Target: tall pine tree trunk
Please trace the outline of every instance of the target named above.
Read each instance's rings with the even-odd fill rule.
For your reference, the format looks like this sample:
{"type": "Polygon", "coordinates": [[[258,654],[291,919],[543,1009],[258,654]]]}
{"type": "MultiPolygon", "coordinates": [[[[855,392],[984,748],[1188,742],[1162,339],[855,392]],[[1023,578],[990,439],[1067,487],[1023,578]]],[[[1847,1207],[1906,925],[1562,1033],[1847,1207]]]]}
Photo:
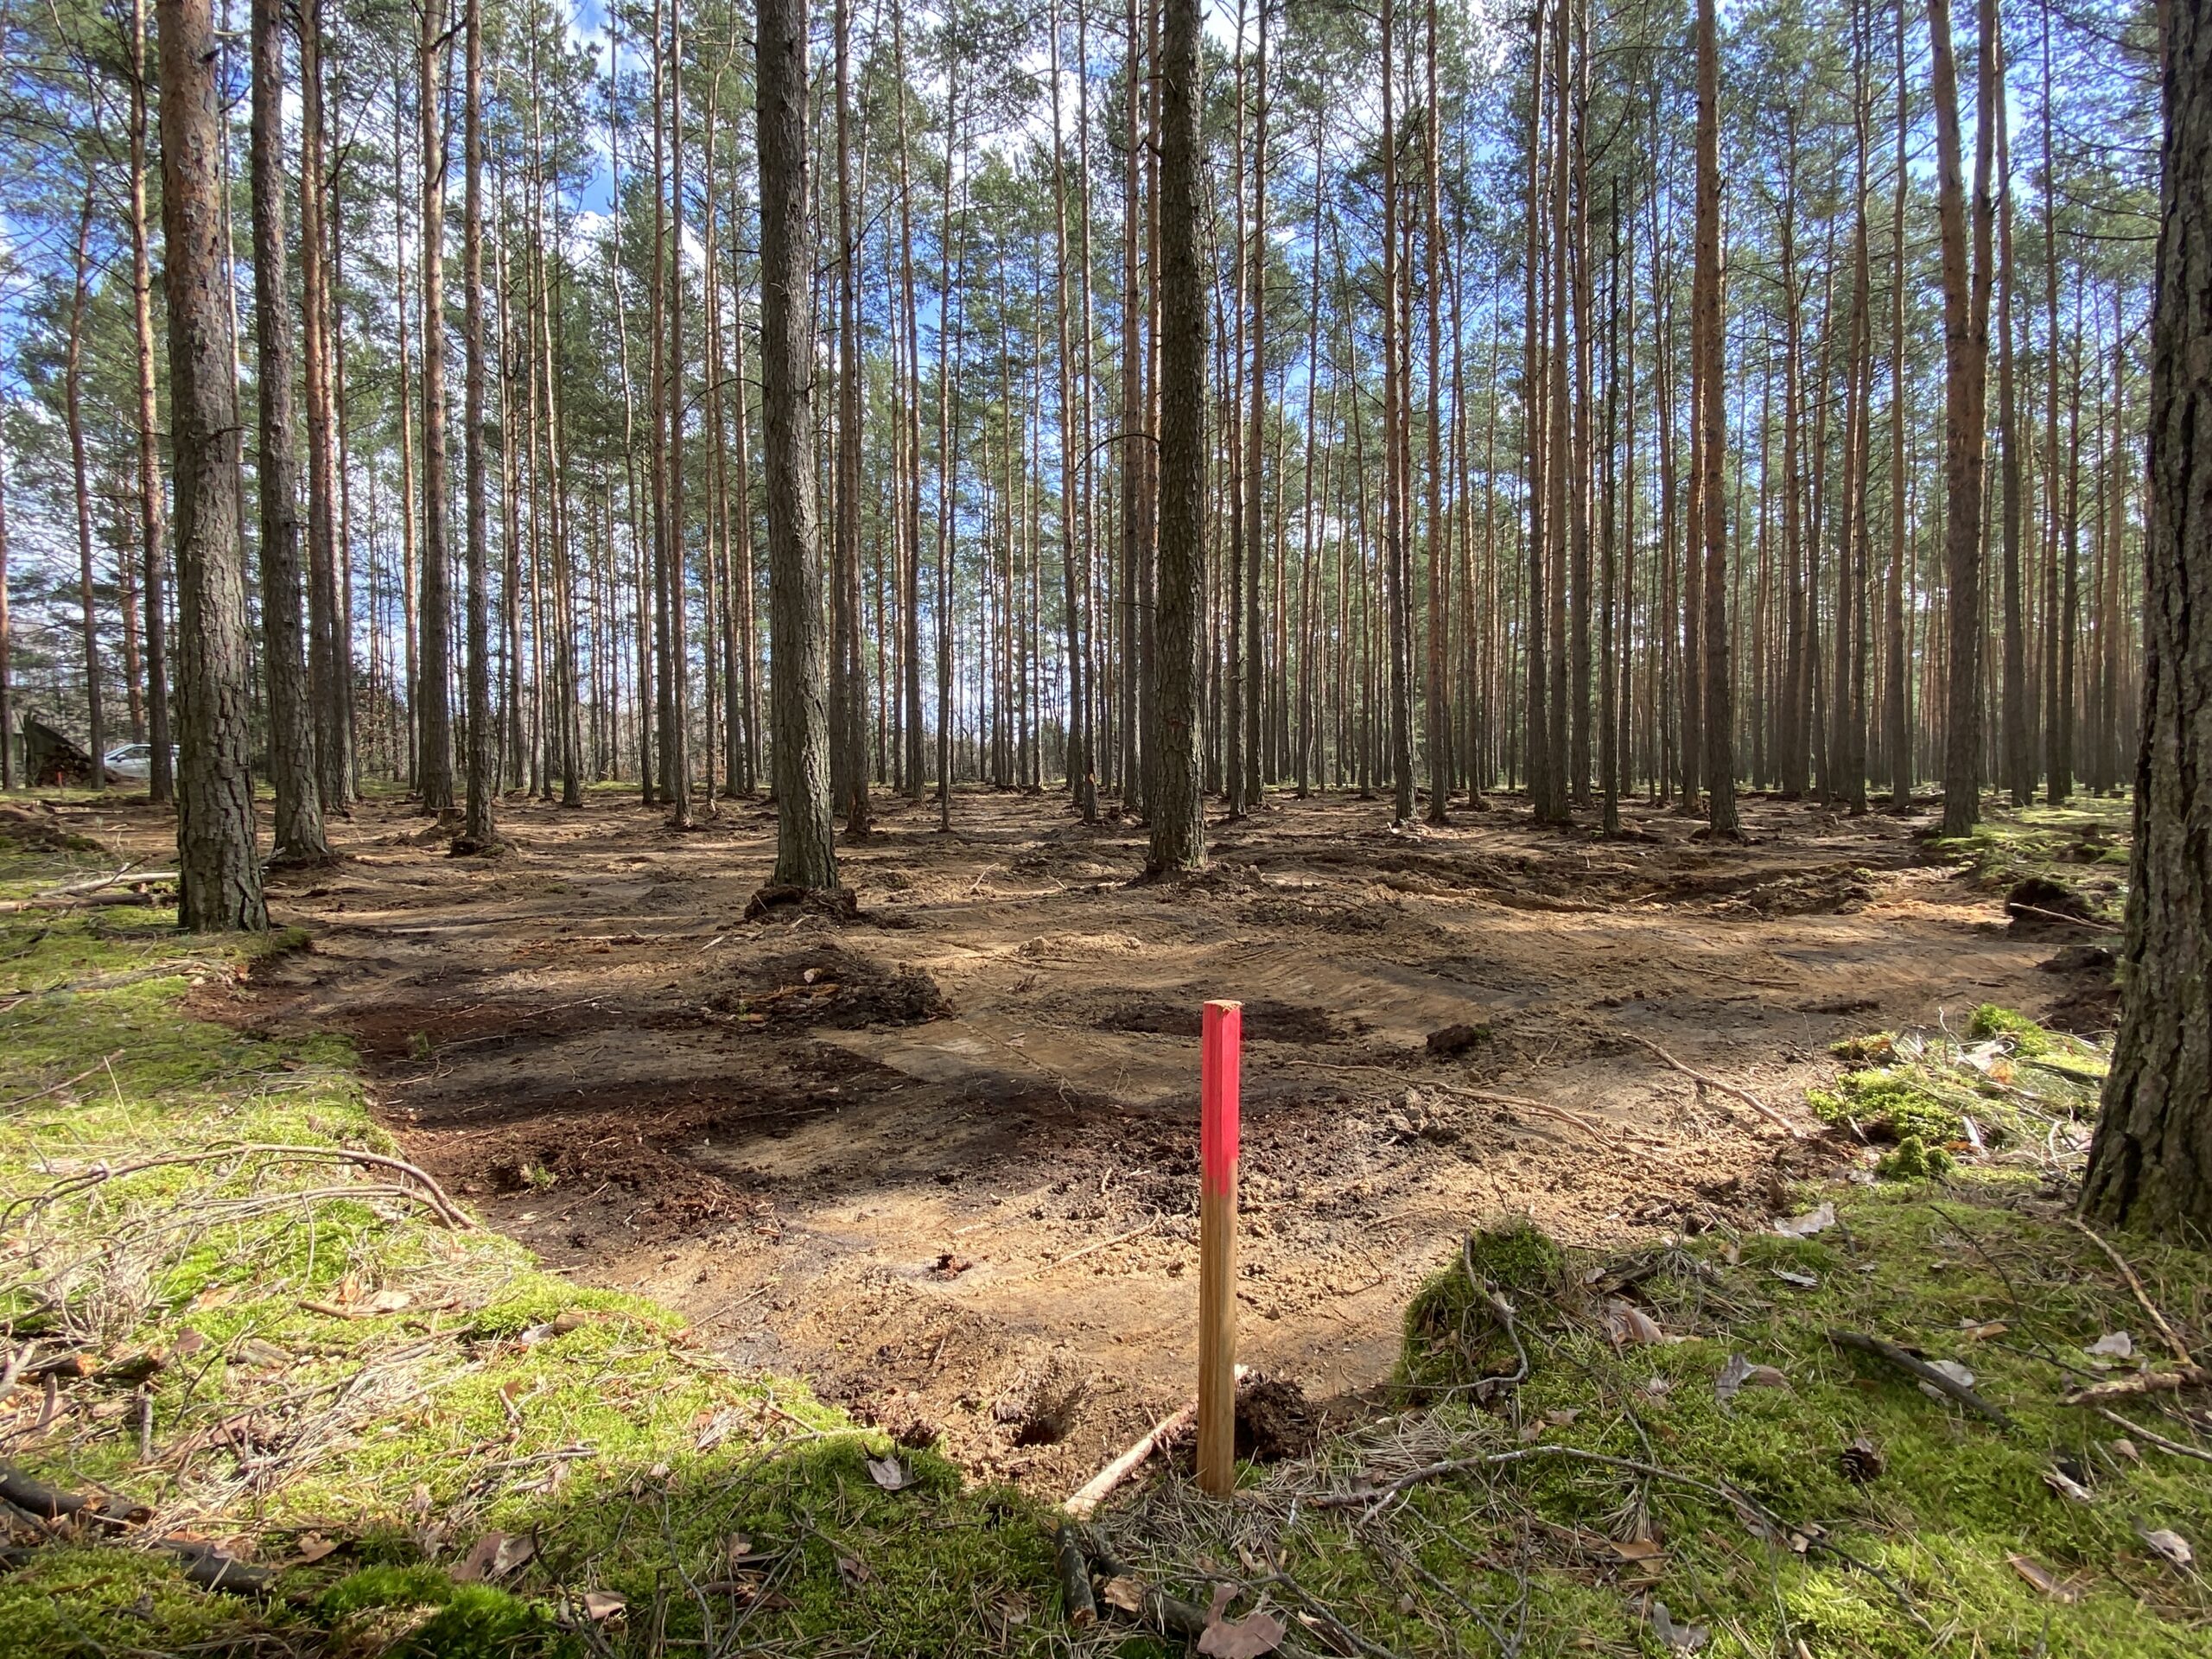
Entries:
{"type": "Polygon", "coordinates": [[[1199,0],[1166,0],[1160,35],[1159,80],[1160,390],[1159,500],[1155,689],[1147,877],[1157,878],[1198,868],[1205,855],[1198,701],[1205,524],[1207,358],[1210,348],[1207,283],[1201,256],[1204,195],[1200,149],[1201,73],[1199,0]]]}
{"type": "Polygon", "coordinates": [[[455,849],[480,854],[495,851],[496,737],[490,690],[490,627],[487,561],[488,499],[482,253],[483,88],[480,0],[464,0],[464,218],[462,264],[465,368],[463,426],[465,520],[467,757],[464,822],[455,849]]]}
{"type": "Polygon", "coordinates": [[[443,259],[448,133],[442,112],[441,54],[448,49],[442,29],[443,3],[424,3],[418,49],[421,167],[420,282],[422,322],[423,529],[417,678],[412,690],[417,709],[417,785],[424,810],[441,815],[454,808],[453,738],[449,688],[451,563],[448,508],[443,259]]]}
{"type": "Polygon", "coordinates": [[[187,931],[264,930],[268,924],[257,860],[251,778],[245,573],[238,516],[241,441],[232,315],[225,283],[226,228],[221,200],[221,95],[215,72],[219,53],[210,0],[159,0],[156,10],[161,89],[159,126],[162,181],[163,272],[169,351],[178,605],[177,683],[181,760],[179,776],[179,923],[187,931]]]}
{"type": "Polygon", "coordinates": [[[771,709],[775,728],[772,759],[779,830],[773,884],[809,892],[832,892],[838,887],[830,785],[827,677],[823,626],[823,574],[819,548],[811,385],[813,244],[808,224],[807,19],[805,0],[758,0],[755,41],[762,289],[764,462],[766,471],[771,599],[771,709]]]}
{"type": "Polygon", "coordinates": [[[1697,27],[1697,181],[1692,340],[1699,358],[1697,388],[1704,578],[1703,645],[1706,672],[1702,715],[1706,741],[1703,768],[1708,798],[1708,826],[1714,840],[1739,836],[1734,789],[1734,726],[1731,639],[1728,625],[1725,501],[1722,489],[1726,431],[1723,365],[1719,182],[1718,156],[1718,48],[1715,0],[1699,0],[1697,27]]]}
{"type": "Polygon", "coordinates": [[[1990,164],[1995,0],[1981,0],[1980,72],[1971,250],[1969,245],[1949,0],[1929,0],[1945,316],[1945,569],[1948,653],[1942,834],[1953,838],[1968,834],[1979,819],[1981,542],[1991,231],[1990,164]]]}
{"type": "Polygon", "coordinates": [[[268,697],[270,773],[275,794],[275,857],[279,862],[318,861],[328,857],[315,779],[312,724],[302,621],[302,527],[299,520],[289,308],[286,295],[287,259],[282,164],[284,33],[281,0],[256,0],[252,13],[251,136],[250,161],[258,406],[257,477],[258,481],[264,666],[268,697]]]}
{"type": "Polygon", "coordinates": [[[2212,961],[2212,866],[2203,854],[2212,836],[2212,456],[2204,442],[2212,423],[2212,6],[2204,0],[2171,0],[2166,16],[2161,234],[2151,327],[2144,732],[2138,763],[2122,1016],[2084,1185],[2082,1208],[2091,1219],[2171,1232],[2212,1228],[2212,996],[2208,996],[2207,963],[2212,961]]]}
{"type": "MultiPolygon", "coordinates": [[[[165,534],[152,311],[153,289],[146,182],[150,72],[147,59],[147,0],[132,0],[130,40],[130,184],[137,406],[137,469],[149,760],[149,797],[155,804],[173,800],[175,786],[168,682],[165,534]]],[[[10,730],[3,709],[0,709],[0,735],[10,730]]]]}

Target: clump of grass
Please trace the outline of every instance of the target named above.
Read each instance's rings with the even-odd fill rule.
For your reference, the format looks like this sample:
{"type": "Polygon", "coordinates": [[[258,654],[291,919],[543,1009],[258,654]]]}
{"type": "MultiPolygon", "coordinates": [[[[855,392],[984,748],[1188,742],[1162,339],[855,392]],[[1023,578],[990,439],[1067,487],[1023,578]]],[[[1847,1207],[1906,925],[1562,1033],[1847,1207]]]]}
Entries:
{"type": "MultiPolygon", "coordinates": [[[[186,938],[168,910],[123,907],[0,917],[0,952],[16,992],[0,1004],[0,1351],[77,1351],[90,1375],[60,1385],[48,1421],[35,1390],[19,1389],[10,1462],[66,1490],[118,1494],[151,1510],[150,1532],[188,1531],[282,1572],[266,1602],[193,1589],[167,1556],[64,1542],[43,1543],[0,1580],[0,1653],[302,1651],[512,1656],[726,1638],[740,1615],[760,1643],[801,1647],[880,1639],[885,1652],[960,1652],[1002,1644],[1012,1609],[1043,1609],[1052,1580],[1047,1549],[1030,1505],[1010,1490],[968,1487],[941,1457],[901,1452],[785,1380],[736,1365],[695,1345],[677,1313],[643,1299],[572,1287],[495,1234],[450,1228],[391,1173],[246,1149],[275,1146],[397,1153],[371,1116],[353,1053],[331,1038],[264,1039],[200,1016],[187,998],[218,996],[266,952],[304,941],[186,938]],[[451,1569],[490,1531],[533,1540],[530,1555],[493,1584],[456,1584],[451,1569]],[[887,1491],[867,1469],[867,1455],[900,1457],[911,1480],[887,1491]],[[635,1613],[590,1618],[584,1592],[619,1597],[635,1613]],[[734,1535],[766,1561],[729,1565],[734,1535]],[[707,1598],[686,1585],[737,1584],[707,1598]]],[[[28,885],[67,878],[48,857],[28,885]]]]}
{"type": "Polygon", "coordinates": [[[1431,1277],[1408,1303],[1404,1322],[1406,1336],[1397,1379],[1402,1390],[1414,1397],[1511,1372],[1518,1360],[1510,1336],[1487,1298],[1495,1290],[1511,1304],[1528,1295],[1548,1300],[1567,1293],[1564,1255],[1558,1245],[1524,1217],[1471,1236],[1459,1260],[1431,1277]]]}
{"type": "Polygon", "coordinates": [[[2038,1058],[2050,1052],[2053,1046],[2050,1034],[2038,1023],[2017,1012],[1990,1002],[1978,1007],[1969,1019],[1967,1034],[1979,1039],[2001,1039],[2008,1042],[2013,1054],[2027,1058],[2038,1058]]]}
{"type": "Polygon", "coordinates": [[[1929,1147],[1918,1135],[1908,1134],[1901,1137],[1894,1149],[1878,1159],[1875,1173],[1880,1179],[1904,1181],[1942,1179],[1956,1167],[1956,1160],[1944,1147],[1929,1147]]]}
{"type": "Polygon", "coordinates": [[[1961,1113],[1937,1097],[1911,1069],[1872,1068],[1847,1072],[1839,1078],[1835,1091],[1808,1090],[1808,1099],[1818,1117],[1834,1124],[1853,1124],[1869,1138],[1897,1142],[1910,1137],[1939,1144],[1963,1139],[1964,1128],[1961,1113]]]}
{"type": "Polygon", "coordinates": [[[1916,1172],[1901,1179],[1926,1179],[1943,1154],[2002,1155],[2050,1166],[2081,1150],[2094,1117],[2107,1056],[2094,1044],[2047,1029],[2014,1010],[1985,1003],[1969,1015],[1963,1037],[1938,1030],[1875,1033],[1834,1044],[1830,1051],[1851,1066],[1830,1087],[1808,1089],[1806,1097],[1815,1116],[1868,1141],[1895,1147],[1916,1139],[1923,1154],[1888,1162],[1890,1170],[1916,1172]]]}
{"type": "MultiPolygon", "coordinates": [[[[1201,1566],[1252,1582],[1263,1567],[1281,1575],[1256,1592],[1285,1621],[1322,1607],[1372,1644],[1402,1655],[1437,1651],[1440,1629],[1459,1630],[1466,1651],[1563,1656],[1586,1650],[1664,1655],[1653,1607],[1707,1632],[1704,1653],[1740,1659],[1808,1650],[1827,1659],[1906,1659],[2031,1651],[2080,1659],[2177,1659],[2200,1653],[2212,1592],[2159,1559],[2142,1534],[2168,1528],[2202,1549],[2212,1542],[2212,1469],[2187,1457],[2113,1451],[2120,1429],[2060,1398],[2079,1382],[2080,1348],[2107,1331],[2143,1327],[2144,1313],[2111,1263],[2022,1173],[1965,1170],[1948,1191],[1894,1185],[1833,1191],[1839,1224],[1814,1238],[1714,1235],[1630,1258],[1569,1247],[1560,1253],[1555,1300],[1524,1289],[1517,1303],[1533,1375],[1487,1411],[1461,1390],[1329,1442],[1312,1461],[1249,1478],[1230,1513],[1171,1481],[1131,1500],[1104,1522],[1119,1554],[1203,1603],[1201,1566]],[[1871,1334],[1965,1366],[2015,1425],[2008,1431],[1922,1391],[1910,1375],[1828,1339],[1832,1329],[1871,1334]],[[1611,1284],[1656,1325],[1660,1340],[1618,1339],[1597,1290],[1611,1284]],[[2079,1476],[2087,1503],[2057,1496],[2043,1477],[2056,1463],[2079,1476]],[[1773,1371],[1725,1388],[1738,1363],[1773,1371]],[[1875,1456],[1841,1455],[1861,1440],[1875,1456]]],[[[2212,1260],[2166,1241],[2121,1242],[2147,1293],[2193,1344],[2210,1337],[2201,1295],[2212,1260]]],[[[1484,1352],[1409,1319],[1405,1367],[1446,1387],[1485,1376],[1484,1352]]]]}

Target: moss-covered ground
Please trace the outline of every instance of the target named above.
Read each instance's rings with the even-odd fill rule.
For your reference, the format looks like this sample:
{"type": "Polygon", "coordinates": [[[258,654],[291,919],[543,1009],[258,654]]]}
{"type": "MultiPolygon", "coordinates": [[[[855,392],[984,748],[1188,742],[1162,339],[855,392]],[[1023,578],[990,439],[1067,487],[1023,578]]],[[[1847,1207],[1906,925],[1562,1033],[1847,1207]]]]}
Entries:
{"type": "Polygon", "coordinates": [[[1968,836],[1932,840],[1929,849],[1940,856],[1963,861],[1986,883],[2008,889],[2031,878],[2054,882],[2078,897],[2089,917],[2117,929],[2124,906],[2132,808],[2128,796],[2103,798],[2082,793],[2061,804],[1990,808],[1968,836]]]}
{"type": "MultiPolygon", "coordinates": [[[[1801,1191],[1793,1207],[1816,1217],[1807,1236],[1719,1230],[1626,1255],[1562,1248],[1521,1223],[1477,1233],[1408,1306],[1397,1413],[1331,1441],[1312,1463],[1248,1475],[1233,1514],[1166,1484],[1107,1522],[1118,1553],[1203,1600],[1206,1563],[1315,1635],[1341,1623],[1370,1653],[1671,1654],[1867,1659],[1933,1655],[2195,1656],[2212,1651],[2212,1602],[2194,1554],[2212,1546],[2212,1421],[2202,1393],[2162,1392],[2069,1406],[2068,1393],[2179,1365],[2117,1262],[2125,1262],[2183,1344],[2199,1351],[2212,1329],[2212,1257],[2174,1240],[2094,1239],[2068,1220],[2068,1171],[2043,1147],[1980,1152],[1957,1138],[1955,1121],[1919,1124],[1916,1141],[1958,1157],[1948,1180],[1878,1179],[1871,1147],[1851,1179],[1801,1191]],[[1957,1366],[2005,1422],[1994,1422],[1836,1333],[1880,1338],[1928,1361],[1957,1366]]],[[[1956,1056],[2075,1046],[1995,1010],[1944,1058],[1942,1037],[1884,1038],[1863,1049],[1859,1099],[1937,1080],[1970,1100],[1956,1056]]],[[[2068,1080],[2005,1120],[2063,1122],[2066,1089],[2093,1103],[2094,1079],[2068,1080]]]]}
{"type": "MultiPolygon", "coordinates": [[[[16,1516],[0,1565],[0,1655],[1013,1654],[1175,1651],[1119,1624],[1066,1627],[1036,1505],[855,1427],[788,1381],[737,1368],[690,1343],[675,1315],[645,1300],[576,1288],[496,1235],[448,1224],[409,1175],[342,1154],[393,1154],[342,1044],[244,1034],[219,1006],[264,956],[310,942],[191,939],[149,903],[0,912],[0,1357],[17,1372],[0,1406],[0,1459],[30,1476],[144,1517],[48,1536],[16,1516]],[[268,1594],[209,1593],[143,1542],[197,1537],[277,1573],[268,1594]]],[[[1793,1195],[1807,1236],[1719,1230],[1627,1253],[1566,1248],[1510,1224],[1477,1232],[1410,1304],[1393,1400],[1298,1463],[1246,1470],[1234,1505],[1198,1498],[1171,1459],[1108,1506],[1097,1531],[1140,1573],[1198,1604],[1224,1582],[1284,1621],[1291,1650],[1392,1656],[1713,1653],[1738,1659],[1900,1659],[1914,1655],[2195,1656],[2212,1650],[2212,1604],[2193,1554],[2212,1547],[2212,1424],[2204,1392],[2161,1391],[2069,1406],[2069,1392],[2179,1366],[2145,1301],[2193,1352],[2212,1334],[2212,1257],[2183,1239],[2090,1238],[2066,1219],[2070,1179],[2103,1061],[2094,1047],[1986,1007],[1951,1032],[1878,1033],[1847,1046],[1820,1097],[1847,1177],[1793,1195]],[[1875,1338],[1968,1372],[1996,1422],[1836,1333],[1875,1338]]],[[[27,898],[107,868],[91,849],[0,847],[0,900],[27,898]]]]}
{"type": "MultiPolygon", "coordinates": [[[[690,1344],[678,1319],[647,1301],[575,1287],[496,1235],[446,1225],[406,1174],[327,1154],[398,1152],[373,1122],[351,1053],[334,1039],[263,1040],[206,1014],[269,951],[308,948],[297,936],[220,940],[180,936],[172,910],[132,905],[0,913],[0,1363],[17,1363],[0,1413],[0,1459],[38,1481],[150,1515],[125,1529],[89,1525],[54,1537],[13,1515],[0,1595],[0,1654],[715,1652],[760,1649],[887,1655],[1023,1650],[1047,1639],[1049,1557],[1032,1507],[1010,1491],[969,1487],[944,1460],[863,1432],[786,1380],[740,1370],[690,1344]],[[201,1539],[280,1573],[266,1596],[192,1588],[171,1556],[132,1546],[163,1535],[201,1539]]],[[[0,845],[0,899],[20,899],[110,868],[94,851],[0,845]]]]}

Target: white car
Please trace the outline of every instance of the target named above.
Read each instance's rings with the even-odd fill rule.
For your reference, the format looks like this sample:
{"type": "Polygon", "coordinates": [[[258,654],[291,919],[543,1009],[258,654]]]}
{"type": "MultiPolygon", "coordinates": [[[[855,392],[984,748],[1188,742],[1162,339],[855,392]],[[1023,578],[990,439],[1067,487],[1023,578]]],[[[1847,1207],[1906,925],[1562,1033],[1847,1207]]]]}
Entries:
{"type": "MultiPolygon", "coordinates": [[[[105,768],[111,777],[124,782],[150,782],[153,747],[150,743],[139,742],[124,745],[110,750],[105,757],[105,768]]],[[[173,744],[170,748],[172,772],[174,776],[179,753],[178,747],[173,744]]]]}

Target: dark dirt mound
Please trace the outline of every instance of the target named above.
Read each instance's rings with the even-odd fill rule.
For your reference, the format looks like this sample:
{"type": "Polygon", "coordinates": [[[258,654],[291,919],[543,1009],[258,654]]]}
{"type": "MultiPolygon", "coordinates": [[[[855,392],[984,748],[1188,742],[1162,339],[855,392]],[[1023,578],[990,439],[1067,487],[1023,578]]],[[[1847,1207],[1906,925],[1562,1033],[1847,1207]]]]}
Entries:
{"type": "Polygon", "coordinates": [[[758,1027],[785,1030],[814,1027],[838,1029],[915,1025],[950,1016],[955,1009],[927,972],[904,965],[887,966],[834,944],[811,949],[779,955],[741,969],[734,983],[715,992],[707,1000],[708,1007],[758,1027]]]}
{"type": "MultiPolygon", "coordinates": [[[[1364,1022],[1354,1018],[1336,1016],[1325,1010],[1271,999],[1257,999],[1243,1003],[1243,1034],[1247,1040],[1307,1045],[1341,1041],[1366,1029],[1364,1022]]],[[[1101,1030],[1198,1038],[1201,1032],[1203,997],[1194,990],[1183,998],[1139,996],[1119,1001],[1095,1019],[1095,1027],[1101,1030]]]]}
{"type": "Polygon", "coordinates": [[[1429,1033],[1426,1040],[1427,1052],[1433,1058],[1450,1058],[1492,1042],[1496,1033],[1489,1024],[1459,1024],[1449,1025],[1429,1033]]]}
{"type": "Polygon", "coordinates": [[[2015,884],[2007,893],[2005,902],[2011,935],[2025,938],[2055,934],[2079,940],[2082,936],[2082,925],[2096,921],[2088,901],[2078,892],[2057,881],[2036,875],[2015,884]]]}
{"type": "Polygon", "coordinates": [[[35,803],[28,807],[0,806],[0,836],[29,852],[40,854],[73,851],[105,851],[101,842],[71,832],[58,821],[44,803],[35,803]]]}
{"type": "Polygon", "coordinates": [[[1255,1373],[1243,1380],[1238,1388],[1236,1416],[1236,1447],[1237,1457],[1262,1461],[1277,1461],[1302,1456],[1312,1450],[1318,1438],[1319,1425],[1300,1383],[1255,1373]]]}

